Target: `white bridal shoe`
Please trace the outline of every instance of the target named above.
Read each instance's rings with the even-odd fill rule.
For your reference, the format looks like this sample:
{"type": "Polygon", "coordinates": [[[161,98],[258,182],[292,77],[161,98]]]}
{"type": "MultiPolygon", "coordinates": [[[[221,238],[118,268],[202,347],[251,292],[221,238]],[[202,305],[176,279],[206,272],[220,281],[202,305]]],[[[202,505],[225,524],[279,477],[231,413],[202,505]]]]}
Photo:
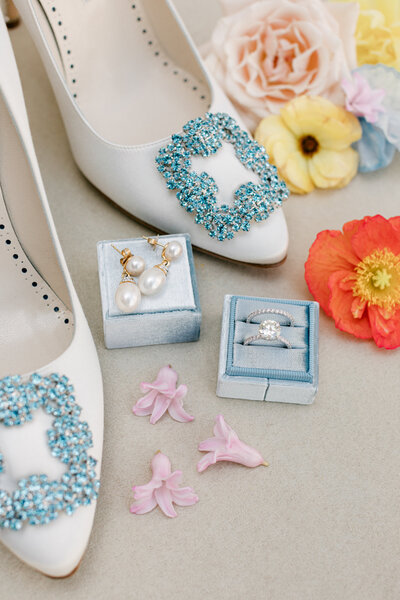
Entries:
{"type": "Polygon", "coordinates": [[[221,115],[205,118],[206,113],[227,113],[239,120],[231,104],[206,71],[201,59],[170,0],[15,0],[16,5],[40,52],[59,104],[75,160],[86,177],[108,197],[136,219],[162,232],[189,232],[194,246],[227,259],[266,266],[280,262],[286,257],[288,242],[287,226],[280,203],[287,195],[286,186],[277,179],[275,168],[270,168],[263,152],[234,122],[221,115]],[[184,136],[171,141],[171,134],[182,132],[183,124],[198,119],[186,128],[184,136]]]}
{"type": "Polygon", "coordinates": [[[89,539],[95,511],[103,436],[103,404],[101,372],[92,338],[64,260],[46,198],[32,142],[16,64],[4,22],[0,17],[0,269],[1,277],[0,304],[0,541],[28,565],[52,577],[63,577],[72,573],[79,564],[89,539]]]}

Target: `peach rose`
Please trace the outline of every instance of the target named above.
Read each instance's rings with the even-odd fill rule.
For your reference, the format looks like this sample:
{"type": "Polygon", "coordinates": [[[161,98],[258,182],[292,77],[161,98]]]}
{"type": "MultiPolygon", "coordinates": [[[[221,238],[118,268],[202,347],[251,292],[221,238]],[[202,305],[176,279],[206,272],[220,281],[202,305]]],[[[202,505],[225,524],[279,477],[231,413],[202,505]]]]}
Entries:
{"type": "Polygon", "coordinates": [[[250,128],[254,128],[260,119],[271,113],[278,113],[284,104],[295,97],[306,94],[323,96],[336,103],[343,104],[344,100],[341,84],[342,79],[349,76],[350,70],[356,67],[355,32],[358,14],[358,4],[338,4],[315,0],[221,0],[225,15],[219,20],[213,33],[211,41],[203,51],[208,67],[235,105],[250,128]]]}

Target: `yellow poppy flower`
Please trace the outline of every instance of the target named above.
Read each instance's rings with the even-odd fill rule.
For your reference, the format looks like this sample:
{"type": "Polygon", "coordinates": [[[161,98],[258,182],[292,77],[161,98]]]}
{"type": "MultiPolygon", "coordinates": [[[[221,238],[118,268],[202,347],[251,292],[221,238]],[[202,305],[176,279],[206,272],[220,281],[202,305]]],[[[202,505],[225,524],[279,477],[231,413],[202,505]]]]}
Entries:
{"type": "Polygon", "coordinates": [[[287,103],[281,110],[279,115],[270,115],[261,121],[255,133],[255,139],[265,147],[272,163],[276,165],[279,173],[293,192],[301,194],[310,192],[315,188],[338,188],[346,186],[358,171],[358,154],[350,145],[361,138],[362,132],[358,119],[344,109],[321,97],[300,96],[287,103]]]}
{"type": "MultiPolygon", "coordinates": [[[[396,0],[358,0],[360,11],[355,34],[356,42],[358,65],[382,63],[400,70],[400,3],[396,0]]],[[[343,2],[354,1],[352,0],[338,0],[343,2]]]]}

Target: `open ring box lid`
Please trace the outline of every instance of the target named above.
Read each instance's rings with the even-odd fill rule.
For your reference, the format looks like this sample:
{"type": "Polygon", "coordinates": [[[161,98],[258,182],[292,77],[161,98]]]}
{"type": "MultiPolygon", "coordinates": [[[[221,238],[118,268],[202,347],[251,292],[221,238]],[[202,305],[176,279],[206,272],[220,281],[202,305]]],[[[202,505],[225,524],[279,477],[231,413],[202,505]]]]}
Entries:
{"type": "Polygon", "coordinates": [[[122,269],[120,262],[120,256],[111,245],[119,249],[129,248],[132,254],[143,256],[147,269],[161,262],[161,248],[157,247],[155,251],[151,245],[143,238],[103,241],[97,243],[98,262],[105,342],[107,349],[195,341],[200,337],[201,313],[190,236],[186,234],[173,234],[175,235],[151,236],[159,239],[160,243],[165,244],[171,241],[177,241],[182,245],[183,253],[179,258],[171,263],[165,284],[158,294],[147,296],[142,295],[141,302],[136,312],[129,314],[122,313],[115,304],[115,294],[121,279],[122,269]]]}
{"type": "Polygon", "coordinates": [[[316,394],[318,385],[318,334],[319,306],[317,302],[227,295],[224,301],[217,392],[220,397],[303,404],[311,404],[316,394]],[[259,324],[265,320],[275,320],[281,324],[281,336],[290,342],[292,349],[285,347],[283,343],[277,340],[257,340],[248,345],[243,344],[246,338],[257,335],[259,324]],[[250,312],[264,308],[283,310],[292,315],[295,321],[294,326],[290,326],[288,318],[278,314],[263,314],[255,316],[250,324],[245,321],[250,312]]]}

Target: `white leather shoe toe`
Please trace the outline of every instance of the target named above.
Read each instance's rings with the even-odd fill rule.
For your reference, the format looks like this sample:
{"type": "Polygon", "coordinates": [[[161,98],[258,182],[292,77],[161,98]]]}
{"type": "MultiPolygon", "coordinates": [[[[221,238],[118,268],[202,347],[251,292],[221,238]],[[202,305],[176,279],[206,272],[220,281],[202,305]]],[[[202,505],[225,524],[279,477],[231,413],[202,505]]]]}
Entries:
{"type": "MultiPolygon", "coordinates": [[[[211,137],[207,123],[200,126],[206,157],[196,149],[189,151],[189,162],[198,166],[197,173],[206,172],[214,177],[203,190],[204,181],[194,180],[190,197],[191,206],[182,207],[176,195],[185,184],[182,177],[179,188],[168,187],[155,162],[160,150],[170,144],[172,134],[181,132],[186,123],[208,112],[229,114],[241,125],[238,117],[229,101],[209,75],[171,0],[99,0],[88,2],[80,0],[16,0],[16,4],[40,52],[56,96],[77,165],[89,180],[115,203],[138,220],[157,230],[168,233],[189,232],[196,247],[223,258],[266,266],[280,262],[287,255],[288,231],[280,203],[287,193],[286,188],[268,168],[266,159],[257,158],[251,170],[249,154],[239,161],[240,150],[250,149],[245,134],[227,132],[221,123],[211,137]],[[247,182],[253,182],[253,188],[246,188],[234,204],[234,191],[247,182]],[[214,141],[222,133],[222,148],[216,148],[214,141]],[[228,205],[231,209],[224,212],[220,205],[228,205]],[[214,183],[218,185],[219,191],[214,191],[214,183]],[[243,210],[249,217],[244,219],[243,210]]],[[[186,139],[188,145],[194,135],[193,131],[186,139]]]]}
{"type": "Polygon", "coordinates": [[[72,573],[79,565],[88,542],[92,527],[98,490],[103,436],[103,397],[100,367],[91,334],[68,272],[48,206],[32,142],[16,65],[5,25],[0,18],[0,191],[0,271],[2,278],[0,292],[0,541],[30,566],[52,577],[63,577],[72,573]]]}

